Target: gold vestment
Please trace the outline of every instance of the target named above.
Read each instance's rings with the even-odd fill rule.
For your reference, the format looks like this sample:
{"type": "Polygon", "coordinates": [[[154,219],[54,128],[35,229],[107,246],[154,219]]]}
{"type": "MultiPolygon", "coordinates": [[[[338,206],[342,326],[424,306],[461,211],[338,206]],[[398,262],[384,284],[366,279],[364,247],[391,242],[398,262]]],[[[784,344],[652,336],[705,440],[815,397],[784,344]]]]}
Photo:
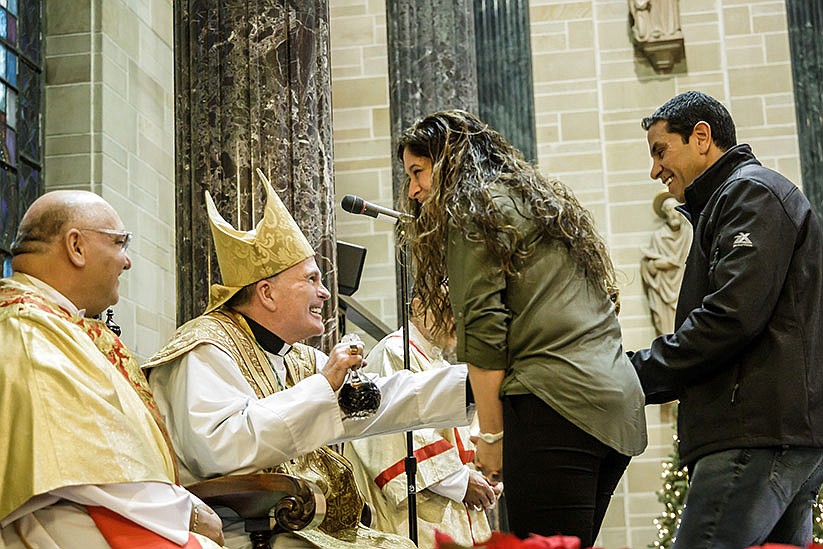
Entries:
{"type": "Polygon", "coordinates": [[[173,483],[176,477],[175,463],[163,425],[144,376],[132,355],[103,322],[79,317],[47,299],[23,274],[0,280],[0,345],[5,363],[0,372],[0,520],[35,496],[65,486],[153,481],[173,483]]]}
{"type": "MultiPolygon", "coordinates": [[[[349,461],[331,448],[323,447],[267,470],[289,474],[314,482],[323,491],[327,504],[326,517],[317,529],[298,531],[296,535],[321,548],[336,549],[366,547],[381,548],[414,547],[409,540],[370,529],[358,524],[364,501],[357,488],[349,461]]],[[[197,317],[180,327],[174,337],[144,368],[157,368],[180,357],[200,344],[211,343],[229,354],[259,399],[279,391],[279,385],[275,372],[265,353],[256,340],[242,315],[222,308],[197,317]]],[[[313,350],[307,346],[296,343],[284,358],[287,370],[286,387],[290,387],[302,380],[317,373],[313,350]]]]}

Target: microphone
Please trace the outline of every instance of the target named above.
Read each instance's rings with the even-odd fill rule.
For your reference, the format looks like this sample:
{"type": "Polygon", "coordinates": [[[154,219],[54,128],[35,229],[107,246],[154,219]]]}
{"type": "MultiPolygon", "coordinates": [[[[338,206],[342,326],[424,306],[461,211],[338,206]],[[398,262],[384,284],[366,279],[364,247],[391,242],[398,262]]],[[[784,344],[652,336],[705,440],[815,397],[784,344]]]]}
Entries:
{"type": "Polygon", "coordinates": [[[368,202],[357,196],[351,195],[345,195],[342,200],[341,205],[344,210],[350,213],[365,215],[375,218],[380,214],[402,221],[408,221],[414,219],[411,215],[387,208],[368,202]]]}

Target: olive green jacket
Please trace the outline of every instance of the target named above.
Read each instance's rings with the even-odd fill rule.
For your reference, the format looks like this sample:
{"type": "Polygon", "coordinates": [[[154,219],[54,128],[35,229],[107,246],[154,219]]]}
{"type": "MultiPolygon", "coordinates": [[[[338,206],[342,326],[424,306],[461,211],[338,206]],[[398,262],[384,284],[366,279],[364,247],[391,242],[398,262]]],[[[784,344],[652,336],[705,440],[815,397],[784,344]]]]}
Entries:
{"type": "Polygon", "coordinates": [[[644,395],[634,368],[623,351],[621,332],[613,305],[604,291],[590,283],[564,245],[557,241],[545,241],[537,234],[535,225],[521,213],[530,211],[500,188],[494,200],[509,222],[516,227],[526,242],[535,244],[535,252],[517,264],[519,276],[506,276],[498,261],[488,251],[484,243],[472,241],[453,225],[449,229],[447,259],[450,298],[455,317],[458,359],[480,368],[506,371],[500,395],[534,394],[575,425],[622,454],[632,456],[640,454],[646,446],[644,395]]]}

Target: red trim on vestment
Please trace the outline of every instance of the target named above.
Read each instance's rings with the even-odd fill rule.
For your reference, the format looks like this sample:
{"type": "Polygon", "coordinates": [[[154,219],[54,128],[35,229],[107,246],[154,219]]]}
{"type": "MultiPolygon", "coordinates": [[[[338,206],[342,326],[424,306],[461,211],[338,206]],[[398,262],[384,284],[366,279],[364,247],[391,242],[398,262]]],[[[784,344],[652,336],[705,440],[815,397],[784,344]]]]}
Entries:
{"type": "MultiPolygon", "coordinates": [[[[410,340],[409,343],[411,347],[415,347],[413,348],[418,351],[427,361],[431,362],[431,361],[423,350],[418,347],[414,342],[410,340]]],[[[390,338],[401,338],[402,340],[402,335],[393,335],[395,336],[390,336],[390,338]]]]}
{"type": "MultiPolygon", "coordinates": [[[[98,529],[112,549],[177,549],[181,546],[139,525],[104,507],[96,506],[87,506],[88,513],[94,521],[98,529]]],[[[202,549],[200,542],[189,532],[189,539],[182,549],[202,549]]]]}
{"type": "Polygon", "coordinates": [[[464,505],[464,510],[466,513],[468,519],[470,536],[472,540],[472,544],[474,545],[478,542],[477,541],[474,536],[473,527],[471,516],[471,513],[470,513],[467,505],[464,505]]]}
{"type": "Polygon", "coordinates": [[[459,433],[458,428],[454,427],[454,432],[458,453],[461,461],[464,465],[469,463],[473,463],[475,455],[475,450],[471,449],[466,449],[459,433]]]}
{"type": "MultiPolygon", "coordinates": [[[[414,451],[414,455],[418,462],[420,462],[443,453],[453,448],[451,444],[443,438],[437,441],[420,448],[414,451]]],[[[405,472],[405,466],[404,459],[400,460],[380,473],[375,479],[375,483],[381,489],[392,480],[405,472]]]]}

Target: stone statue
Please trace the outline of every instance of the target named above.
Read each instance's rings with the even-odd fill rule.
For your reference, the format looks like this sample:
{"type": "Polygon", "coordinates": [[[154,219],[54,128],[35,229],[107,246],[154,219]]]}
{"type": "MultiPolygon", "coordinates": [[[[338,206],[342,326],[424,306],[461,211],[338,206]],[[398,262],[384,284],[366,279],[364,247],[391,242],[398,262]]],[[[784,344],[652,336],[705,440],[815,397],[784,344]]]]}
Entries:
{"type": "Polygon", "coordinates": [[[678,0],[628,0],[632,22],[632,31],[635,41],[641,43],[682,37],[680,25],[678,0]]]}
{"type": "Polygon", "coordinates": [[[641,275],[648,299],[652,320],[658,335],[674,332],[674,321],[676,306],[686,260],[692,241],[692,227],[675,207],[679,204],[672,194],[664,190],[656,196],[653,203],[654,212],[664,220],[664,224],[653,233],[649,247],[642,249],[643,257],[641,261],[641,275]]]}

